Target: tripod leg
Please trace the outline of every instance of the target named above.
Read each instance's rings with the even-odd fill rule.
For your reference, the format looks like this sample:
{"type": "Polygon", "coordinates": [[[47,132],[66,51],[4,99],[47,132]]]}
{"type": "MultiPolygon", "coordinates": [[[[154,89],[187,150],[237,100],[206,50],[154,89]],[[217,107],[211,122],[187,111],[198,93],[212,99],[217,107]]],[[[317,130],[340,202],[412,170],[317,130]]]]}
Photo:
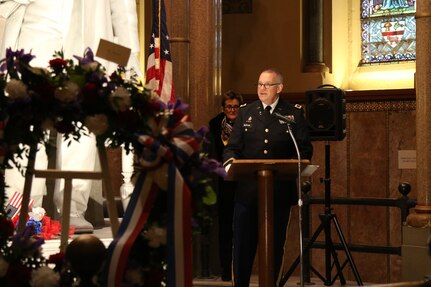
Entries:
{"type": "Polygon", "coordinates": [[[356,280],[359,286],[363,286],[363,283],[358,272],[352,256],[348,248],[345,238],[343,234],[340,226],[335,214],[334,214],[332,218],[333,221],[344,250],[346,254],[348,260],[350,264],[356,280]]]}
{"type": "MultiPolygon", "coordinates": [[[[304,248],[302,252],[303,256],[307,255],[311,248],[313,244],[320,234],[324,229],[324,228],[328,223],[326,218],[324,222],[323,220],[322,222],[316,230],[315,232],[304,248]]],[[[279,285],[280,287],[284,285],[290,277],[300,262],[300,257],[299,255],[286,273],[282,278],[279,285]]]]}
{"type": "MultiPolygon", "coordinates": [[[[332,281],[330,281],[330,280],[330,277],[326,277],[328,278],[327,280],[331,282],[329,282],[330,283],[326,285],[329,286],[333,285],[333,284],[337,278],[337,276],[339,276],[341,285],[345,285],[346,283],[346,281],[342,271],[343,268],[341,266],[339,262],[338,255],[332,241],[332,239],[330,239],[329,242],[330,247],[332,256],[334,261],[334,264],[337,270],[337,272],[336,277],[335,275],[332,281]]],[[[333,268],[328,269],[330,270],[333,268]]],[[[328,264],[327,267],[328,268],[328,264]]]]}
{"type": "Polygon", "coordinates": [[[324,285],[326,286],[330,286],[331,280],[331,268],[331,254],[334,248],[332,243],[331,236],[331,229],[330,222],[328,219],[330,215],[325,213],[320,215],[322,221],[323,223],[323,217],[327,223],[325,226],[325,274],[326,278],[324,281],[324,285]]]}
{"type": "Polygon", "coordinates": [[[340,281],[341,285],[345,285],[346,281],[342,272],[341,266],[339,262],[337,253],[332,241],[331,236],[331,221],[333,216],[330,210],[327,210],[326,213],[321,215],[321,218],[324,218],[326,223],[325,230],[325,271],[326,277],[324,281],[324,286],[330,286],[334,283],[338,276],[340,277],[340,281]],[[332,261],[335,266],[337,271],[336,276],[332,277],[332,266],[333,268],[332,261]]]}

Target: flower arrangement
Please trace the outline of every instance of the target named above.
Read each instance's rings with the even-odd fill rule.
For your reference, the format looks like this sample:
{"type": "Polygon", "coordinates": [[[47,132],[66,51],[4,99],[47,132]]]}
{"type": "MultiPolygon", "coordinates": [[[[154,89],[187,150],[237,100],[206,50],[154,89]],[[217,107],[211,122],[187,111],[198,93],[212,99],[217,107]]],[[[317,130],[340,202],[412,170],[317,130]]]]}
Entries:
{"type": "Polygon", "coordinates": [[[35,236],[35,225],[27,225],[23,232],[14,234],[14,226],[12,222],[4,216],[0,214],[0,285],[5,287],[14,286],[26,286],[43,287],[41,286],[51,287],[60,286],[61,271],[61,267],[63,263],[62,254],[58,254],[47,259],[42,256],[41,247],[44,242],[43,238],[35,236]],[[48,267],[48,264],[54,264],[54,268],[48,267]]]}
{"type": "MultiPolygon", "coordinates": [[[[215,203],[216,196],[211,186],[212,174],[224,175],[224,170],[218,162],[200,153],[200,146],[205,139],[207,129],[203,128],[195,132],[186,113],[187,105],[179,101],[166,104],[134,78],[126,81],[124,69],[120,68],[109,76],[101,64],[94,60],[93,51],[86,49],[84,56],[66,60],[61,52],[56,53],[47,68],[32,67],[30,63],[34,56],[21,50],[15,51],[8,49],[5,58],[0,63],[0,163],[3,169],[15,166],[23,172],[26,168],[19,165],[18,159],[29,155],[30,150],[40,144],[47,144],[49,131],[57,131],[68,141],[77,140],[91,132],[95,134],[98,146],[123,147],[134,154],[136,174],[146,174],[164,167],[168,163],[176,167],[191,192],[192,222],[193,229],[206,228],[211,222],[207,207],[215,203]]],[[[75,281],[74,275],[61,258],[53,269],[39,251],[44,239],[37,232],[40,220],[30,220],[23,233],[15,234],[13,224],[9,222],[4,210],[5,196],[4,174],[0,172],[0,286],[9,286],[13,264],[25,267],[27,276],[19,283],[14,281],[13,286],[67,286],[75,281]],[[47,276],[43,274],[51,274],[51,285],[40,279],[47,276]],[[23,245],[28,247],[26,252],[21,251],[23,245]],[[21,242],[20,250],[14,242],[21,242]]],[[[166,258],[169,233],[166,228],[168,219],[167,192],[156,192],[150,214],[138,236],[134,241],[132,249],[140,252],[131,252],[122,276],[122,286],[161,286],[166,279],[167,262],[166,258]]],[[[158,188],[165,189],[162,183],[158,188]]]]}
{"type": "Polygon", "coordinates": [[[10,160],[16,165],[15,157],[22,157],[28,150],[28,146],[34,146],[39,143],[46,143],[49,130],[55,130],[64,135],[65,140],[77,140],[90,131],[97,136],[99,144],[105,144],[105,140],[111,138],[111,146],[118,146],[124,143],[127,149],[131,146],[132,139],[134,133],[147,130],[147,118],[156,116],[163,105],[137,82],[133,81],[125,81],[120,71],[113,73],[109,79],[106,75],[104,69],[94,58],[93,52],[88,48],[83,57],[76,57],[78,64],[71,60],[64,59],[61,52],[55,54],[55,58],[50,61],[48,69],[31,67],[30,62],[35,56],[26,53],[22,50],[16,51],[8,49],[5,57],[0,67],[0,102],[2,109],[2,118],[8,120],[4,128],[5,160],[6,165],[10,160]]]}
{"type": "MultiPolygon", "coordinates": [[[[41,207],[34,207],[31,212],[28,213],[28,218],[25,226],[33,226],[33,229],[36,236],[45,240],[48,240],[59,237],[61,232],[61,225],[59,221],[51,219],[46,213],[45,209],[41,207]]],[[[12,218],[12,221],[15,227],[18,226],[18,216],[12,218]]],[[[75,231],[75,227],[71,226],[69,228],[69,235],[73,235],[75,231]]]]}

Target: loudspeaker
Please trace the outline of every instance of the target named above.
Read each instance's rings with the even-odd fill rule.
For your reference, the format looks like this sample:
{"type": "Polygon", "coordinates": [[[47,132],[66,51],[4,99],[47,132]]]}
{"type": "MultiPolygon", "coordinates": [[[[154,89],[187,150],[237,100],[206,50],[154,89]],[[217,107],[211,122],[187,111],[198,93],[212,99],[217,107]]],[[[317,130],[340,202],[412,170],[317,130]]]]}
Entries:
{"type": "Polygon", "coordinates": [[[332,85],[322,85],[316,89],[306,91],[306,116],[309,127],[309,132],[311,140],[342,140],[346,134],[346,103],[344,91],[332,85]]]}

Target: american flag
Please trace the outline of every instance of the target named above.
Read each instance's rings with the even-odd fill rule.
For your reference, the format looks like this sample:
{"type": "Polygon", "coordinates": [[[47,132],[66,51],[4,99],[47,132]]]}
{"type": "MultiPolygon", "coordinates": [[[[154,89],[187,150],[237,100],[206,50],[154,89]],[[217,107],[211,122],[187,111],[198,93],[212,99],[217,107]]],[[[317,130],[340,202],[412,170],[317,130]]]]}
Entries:
{"type": "Polygon", "coordinates": [[[152,31],[149,50],[149,55],[147,63],[146,78],[147,87],[157,93],[165,103],[170,102],[175,102],[175,95],[172,74],[172,63],[169,44],[169,37],[167,32],[165,6],[164,8],[164,0],[153,0],[153,14],[152,31]]]}
{"type": "MultiPolygon", "coordinates": [[[[14,192],[13,196],[10,199],[5,208],[6,214],[8,218],[12,220],[19,215],[22,203],[23,196],[22,193],[18,192],[14,192]]],[[[30,200],[28,208],[30,210],[33,203],[33,201],[31,198],[30,200]]]]}

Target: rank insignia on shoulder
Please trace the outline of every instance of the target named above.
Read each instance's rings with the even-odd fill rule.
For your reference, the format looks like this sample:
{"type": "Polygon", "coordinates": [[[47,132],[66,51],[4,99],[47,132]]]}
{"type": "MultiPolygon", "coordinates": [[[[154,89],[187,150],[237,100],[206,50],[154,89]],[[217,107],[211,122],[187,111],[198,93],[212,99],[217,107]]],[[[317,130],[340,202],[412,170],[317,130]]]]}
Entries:
{"type": "Polygon", "coordinates": [[[295,104],[295,108],[300,109],[302,109],[302,106],[299,104],[295,104]]]}

